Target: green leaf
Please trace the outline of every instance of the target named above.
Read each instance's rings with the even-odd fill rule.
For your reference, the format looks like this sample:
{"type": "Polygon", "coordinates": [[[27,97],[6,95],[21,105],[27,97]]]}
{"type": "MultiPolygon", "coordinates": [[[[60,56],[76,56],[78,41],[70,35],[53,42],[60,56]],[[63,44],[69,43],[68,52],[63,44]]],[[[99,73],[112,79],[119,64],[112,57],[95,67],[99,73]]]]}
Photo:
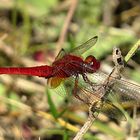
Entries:
{"type": "Polygon", "coordinates": [[[140,47],[140,41],[139,39],[136,43],[127,54],[125,57],[125,61],[128,62],[130,60],[128,59],[132,59],[131,58],[136,52],[140,47]]]}
{"type": "Polygon", "coordinates": [[[50,110],[54,118],[58,118],[58,113],[54,103],[51,97],[51,92],[48,88],[46,92],[47,93],[48,105],[49,103],[50,110]]]}
{"type": "Polygon", "coordinates": [[[65,130],[63,134],[63,140],[68,140],[69,138],[68,132],[65,130]]]}

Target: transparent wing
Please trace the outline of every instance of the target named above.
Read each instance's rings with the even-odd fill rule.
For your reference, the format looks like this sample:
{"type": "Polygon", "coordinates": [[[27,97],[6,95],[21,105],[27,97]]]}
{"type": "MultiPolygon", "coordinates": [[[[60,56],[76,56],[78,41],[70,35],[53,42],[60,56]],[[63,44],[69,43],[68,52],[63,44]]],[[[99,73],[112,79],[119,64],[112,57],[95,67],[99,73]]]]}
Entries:
{"type": "Polygon", "coordinates": [[[126,118],[122,111],[117,107],[110,102],[109,103],[108,101],[104,103],[102,109],[101,107],[101,112],[110,118],[113,118],[117,120],[126,120],[126,118]]]}
{"type": "Polygon", "coordinates": [[[93,46],[94,46],[97,41],[98,37],[96,36],[93,37],[81,45],[75,48],[71,51],[71,54],[78,55],[79,56],[84,53],[88,50],[93,46]]]}
{"type": "MultiPolygon", "coordinates": [[[[128,80],[121,78],[123,79],[115,79],[114,77],[115,82],[112,86],[111,88],[120,99],[120,101],[124,102],[131,101],[131,102],[135,102],[135,104],[140,105],[140,85],[136,84],[133,83],[128,81],[128,80]]],[[[100,84],[104,82],[104,81],[107,77],[108,75],[101,72],[96,73],[92,74],[92,76],[90,76],[91,79],[97,83],[101,83],[100,84]]]]}
{"type": "MultiPolygon", "coordinates": [[[[81,100],[81,102],[82,100],[85,104],[90,105],[95,103],[96,105],[96,102],[101,101],[102,103],[102,107],[98,110],[96,110],[100,112],[98,113],[102,113],[104,114],[110,118],[112,118],[122,120],[126,120],[126,118],[122,111],[113,103],[119,103],[116,97],[114,99],[114,95],[113,98],[112,96],[113,100],[110,98],[109,98],[110,96],[103,96],[104,95],[109,91],[105,91],[107,90],[101,85],[97,86],[96,84],[92,89],[92,86],[86,85],[86,86],[81,84],[77,87],[79,88],[77,94],[81,100]]],[[[114,94],[115,96],[115,94],[111,92],[109,92],[109,95],[111,94],[110,93],[114,94]]]]}
{"type": "Polygon", "coordinates": [[[64,49],[61,49],[57,56],[56,55],[55,61],[56,61],[60,59],[64,56],[66,55],[66,53],[64,49]]]}
{"type": "Polygon", "coordinates": [[[119,97],[119,95],[121,96],[121,100],[124,102],[129,101],[136,103],[138,105],[140,105],[140,86],[137,85],[123,80],[117,80],[117,82],[112,86],[114,87],[112,87],[115,92],[116,92],[119,97]]]}
{"type": "Polygon", "coordinates": [[[99,101],[104,93],[105,92],[104,87],[103,87],[99,85],[96,86],[96,85],[91,86],[87,83],[84,81],[82,76],[79,76],[78,83],[76,89],[76,95],[78,98],[80,100],[86,104],[88,105],[93,104],[93,102],[99,101]],[[100,88],[100,89],[97,88],[101,87],[100,88]],[[101,93],[103,94],[100,94],[101,93]]]}

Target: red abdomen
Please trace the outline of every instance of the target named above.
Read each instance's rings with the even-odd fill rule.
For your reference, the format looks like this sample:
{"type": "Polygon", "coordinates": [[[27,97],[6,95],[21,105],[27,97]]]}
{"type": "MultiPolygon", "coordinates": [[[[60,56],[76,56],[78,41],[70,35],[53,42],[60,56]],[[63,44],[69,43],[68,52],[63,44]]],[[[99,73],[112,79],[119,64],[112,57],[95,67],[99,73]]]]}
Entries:
{"type": "Polygon", "coordinates": [[[11,68],[5,67],[1,67],[0,70],[0,74],[11,74],[24,75],[35,76],[44,77],[48,78],[52,76],[52,67],[45,65],[43,66],[29,67],[24,67],[26,68],[22,67],[9,67],[11,68]]]}

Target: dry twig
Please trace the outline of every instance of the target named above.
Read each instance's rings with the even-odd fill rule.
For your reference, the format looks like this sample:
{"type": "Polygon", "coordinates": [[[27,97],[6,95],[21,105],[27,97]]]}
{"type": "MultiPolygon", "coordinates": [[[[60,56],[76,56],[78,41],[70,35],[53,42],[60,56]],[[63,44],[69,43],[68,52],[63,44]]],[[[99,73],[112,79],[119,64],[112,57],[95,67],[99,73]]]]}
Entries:
{"type": "Polygon", "coordinates": [[[89,115],[87,120],[84,124],[80,130],[76,135],[73,140],[81,140],[85,134],[92,125],[96,118],[93,114],[92,109],[94,105],[94,104],[90,106],[89,109],[89,115]]]}
{"type": "Polygon", "coordinates": [[[71,0],[71,5],[68,12],[67,16],[65,20],[65,22],[62,28],[62,30],[59,37],[56,47],[57,48],[56,51],[55,57],[59,51],[60,51],[63,44],[65,40],[69,26],[74,13],[78,2],[78,0],[71,0]]]}

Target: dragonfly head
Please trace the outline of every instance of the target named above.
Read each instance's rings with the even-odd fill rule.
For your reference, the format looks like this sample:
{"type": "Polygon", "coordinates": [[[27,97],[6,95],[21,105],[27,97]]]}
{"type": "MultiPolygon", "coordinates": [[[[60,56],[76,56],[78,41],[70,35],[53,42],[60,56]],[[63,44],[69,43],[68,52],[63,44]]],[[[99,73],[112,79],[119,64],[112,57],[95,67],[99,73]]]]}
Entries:
{"type": "Polygon", "coordinates": [[[85,62],[86,68],[86,72],[92,73],[97,71],[100,67],[100,63],[94,56],[90,55],[87,57],[86,56],[85,62]]]}

